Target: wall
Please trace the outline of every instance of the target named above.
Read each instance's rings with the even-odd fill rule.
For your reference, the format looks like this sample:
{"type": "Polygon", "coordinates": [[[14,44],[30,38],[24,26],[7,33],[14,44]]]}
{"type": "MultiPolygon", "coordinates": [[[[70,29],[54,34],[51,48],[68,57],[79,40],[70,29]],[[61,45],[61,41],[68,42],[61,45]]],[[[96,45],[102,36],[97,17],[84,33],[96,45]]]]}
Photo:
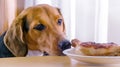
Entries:
{"type": "Polygon", "coordinates": [[[119,44],[120,44],[120,0],[109,0],[109,17],[108,22],[109,20],[108,31],[108,41],[111,42],[115,42],[119,44]]]}
{"type": "Polygon", "coordinates": [[[77,0],[76,3],[76,36],[74,36],[82,41],[94,41],[94,31],[95,17],[95,1],[93,0],[77,0]]]}
{"type": "MultiPolygon", "coordinates": [[[[82,41],[94,41],[95,31],[95,26],[94,28],[95,22],[95,0],[77,0],[76,5],[76,38],[80,39],[82,41]]],[[[120,34],[120,0],[109,0],[108,17],[108,34],[107,38],[108,42],[114,42],[120,44],[120,38],[119,40],[120,34]]]]}
{"type": "Polygon", "coordinates": [[[5,21],[5,14],[4,16],[5,12],[5,5],[3,0],[0,0],[0,33],[4,30],[2,29],[5,21]]]}
{"type": "Polygon", "coordinates": [[[70,25],[71,27],[70,22],[71,24],[70,17],[70,0],[61,0],[60,7],[59,7],[61,10],[62,14],[64,18],[66,29],[66,36],[69,40],[71,37],[71,32],[70,29],[71,29],[70,25]]]}
{"type": "Polygon", "coordinates": [[[8,22],[7,18],[6,5],[6,0],[0,0],[0,35],[5,32],[8,28],[8,22]]]}

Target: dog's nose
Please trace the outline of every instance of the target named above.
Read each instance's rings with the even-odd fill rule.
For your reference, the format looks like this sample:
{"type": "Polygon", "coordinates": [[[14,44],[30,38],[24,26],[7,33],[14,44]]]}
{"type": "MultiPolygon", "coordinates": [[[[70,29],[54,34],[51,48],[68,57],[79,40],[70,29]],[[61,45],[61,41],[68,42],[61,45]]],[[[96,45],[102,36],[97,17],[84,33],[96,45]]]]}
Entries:
{"type": "Polygon", "coordinates": [[[60,50],[62,51],[66,49],[71,48],[71,44],[68,40],[64,40],[60,42],[59,45],[60,50]]]}

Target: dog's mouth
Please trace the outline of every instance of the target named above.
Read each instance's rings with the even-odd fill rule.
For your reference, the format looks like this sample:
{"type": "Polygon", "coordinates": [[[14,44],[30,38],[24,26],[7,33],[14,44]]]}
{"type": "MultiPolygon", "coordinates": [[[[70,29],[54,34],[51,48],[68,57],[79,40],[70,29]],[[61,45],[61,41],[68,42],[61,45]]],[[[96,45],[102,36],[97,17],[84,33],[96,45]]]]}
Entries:
{"type": "Polygon", "coordinates": [[[43,52],[43,56],[64,56],[66,55],[62,52],[65,50],[71,48],[71,43],[67,40],[63,40],[59,42],[57,46],[58,47],[53,50],[54,49],[51,50],[50,48],[50,51],[45,51],[43,52]]]}
{"type": "MultiPolygon", "coordinates": [[[[43,52],[43,56],[52,56],[52,55],[45,51],[43,52]]],[[[55,56],[67,56],[62,52],[58,53],[60,54],[56,54],[53,56],[57,55],[55,56]]]]}
{"type": "Polygon", "coordinates": [[[43,56],[49,56],[49,54],[48,53],[44,51],[43,54],[43,56]]]}

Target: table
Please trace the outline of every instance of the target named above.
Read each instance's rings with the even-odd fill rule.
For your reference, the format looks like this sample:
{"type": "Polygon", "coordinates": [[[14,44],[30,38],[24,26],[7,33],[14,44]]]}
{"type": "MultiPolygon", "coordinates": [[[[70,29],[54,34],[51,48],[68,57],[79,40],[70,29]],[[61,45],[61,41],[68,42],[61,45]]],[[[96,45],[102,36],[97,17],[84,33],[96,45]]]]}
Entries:
{"type": "Polygon", "coordinates": [[[120,67],[120,64],[111,64],[101,65],[95,64],[91,64],[80,62],[77,61],[69,58],[70,57],[64,56],[35,56],[31,57],[21,57],[7,58],[0,58],[0,67],[120,67]]]}

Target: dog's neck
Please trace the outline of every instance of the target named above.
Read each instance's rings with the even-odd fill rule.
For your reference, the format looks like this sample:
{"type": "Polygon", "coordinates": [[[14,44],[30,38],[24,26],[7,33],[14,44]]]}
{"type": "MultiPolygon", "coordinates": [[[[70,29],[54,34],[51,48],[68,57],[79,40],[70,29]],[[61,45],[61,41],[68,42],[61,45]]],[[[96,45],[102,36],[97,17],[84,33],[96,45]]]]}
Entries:
{"type": "Polygon", "coordinates": [[[26,56],[28,57],[31,56],[43,56],[43,53],[37,50],[28,50],[28,52],[26,56]]]}

